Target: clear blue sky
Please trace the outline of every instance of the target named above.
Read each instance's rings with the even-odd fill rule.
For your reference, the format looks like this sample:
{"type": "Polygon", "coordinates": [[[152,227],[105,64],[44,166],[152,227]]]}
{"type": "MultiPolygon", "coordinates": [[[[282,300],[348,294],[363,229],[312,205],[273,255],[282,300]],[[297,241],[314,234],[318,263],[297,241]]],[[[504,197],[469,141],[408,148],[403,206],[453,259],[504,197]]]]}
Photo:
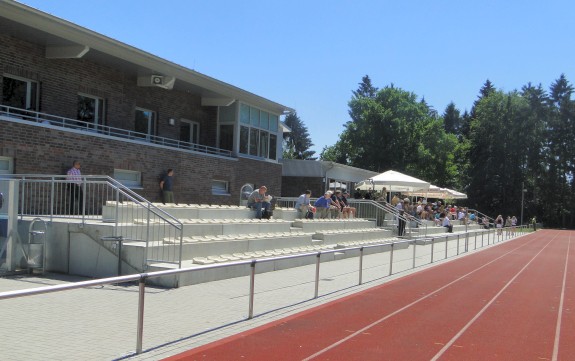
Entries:
{"type": "Polygon", "coordinates": [[[23,3],[179,64],[297,110],[299,117],[308,128],[317,156],[323,147],[335,144],[348,119],[348,101],[364,75],[368,74],[378,89],[391,84],[422,97],[441,114],[451,101],[462,111],[470,108],[486,78],[503,91],[518,89],[529,82],[542,85],[546,90],[563,72],[571,83],[575,83],[575,0],[444,1],[332,0],[293,0],[285,1],[263,0],[106,0],[96,1],[74,0],[20,0],[23,3]]]}

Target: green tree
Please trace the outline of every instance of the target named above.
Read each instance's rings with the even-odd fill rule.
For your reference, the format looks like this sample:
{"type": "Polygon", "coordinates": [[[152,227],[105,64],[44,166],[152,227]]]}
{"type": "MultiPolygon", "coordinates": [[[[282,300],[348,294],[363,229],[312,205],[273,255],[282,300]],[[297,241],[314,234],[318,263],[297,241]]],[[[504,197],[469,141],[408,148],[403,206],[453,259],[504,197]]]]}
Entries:
{"type": "Polygon", "coordinates": [[[454,103],[450,102],[446,108],[443,115],[444,123],[444,128],[447,133],[454,134],[460,137],[461,133],[462,123],[462,119],[460,115],[460,111],[456,108],[454,103]]]}
{"type": "Polygon", "coordinates": [[[292,131],[284,134],[283,159],[297,159],[314,160],[317,158],[313,157],[315,152],[308,149],[313,146],[313,144],[309,135],[308,130],[296,113],[295,112],[287,115],[284,122],[292,131]]]}

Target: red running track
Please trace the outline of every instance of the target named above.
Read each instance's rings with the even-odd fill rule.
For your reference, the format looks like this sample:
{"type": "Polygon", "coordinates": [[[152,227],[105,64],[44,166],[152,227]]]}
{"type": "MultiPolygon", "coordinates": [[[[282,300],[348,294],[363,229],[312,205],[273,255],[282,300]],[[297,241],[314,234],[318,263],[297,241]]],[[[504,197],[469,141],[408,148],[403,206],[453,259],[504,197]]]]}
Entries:
{"type": "Polygon", "coordinates": [[[574,231],[543,230],[410,275],[364,291],[166,359],[169,360],[428,360],[575,360],[575,242],[574,231]]]}

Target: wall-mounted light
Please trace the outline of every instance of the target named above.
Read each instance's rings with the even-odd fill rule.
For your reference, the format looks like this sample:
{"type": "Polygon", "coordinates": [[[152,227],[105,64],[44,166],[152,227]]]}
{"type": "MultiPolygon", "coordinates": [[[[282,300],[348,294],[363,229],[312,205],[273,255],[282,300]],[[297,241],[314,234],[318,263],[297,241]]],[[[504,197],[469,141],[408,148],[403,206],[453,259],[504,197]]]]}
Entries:
{"type": "Polygon", "coordinates": [[[175,124],[175,120],[174,118],[170,118],[169,121],[169,125],[174,126],[175,124]]]}

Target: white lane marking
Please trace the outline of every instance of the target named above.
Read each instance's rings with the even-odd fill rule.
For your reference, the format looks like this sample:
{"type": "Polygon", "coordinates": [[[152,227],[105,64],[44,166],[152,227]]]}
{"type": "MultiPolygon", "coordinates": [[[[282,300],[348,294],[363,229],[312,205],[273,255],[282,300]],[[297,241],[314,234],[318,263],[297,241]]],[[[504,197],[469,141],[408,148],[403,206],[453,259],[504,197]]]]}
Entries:
{"type": "Polygon", "coordinates": [[[553,353],[552,358],[553,361],[558,361],[559,346],[561,326],[565,293],[568,265],[570,247],[571,239],[571,234],[569,234],[569,240],[566,259],[564,269],[563,281],[561,294],[558,314],[557,321],[555,336],[553,353]]]}
{"type": "Polygon", "coordinates": [[[384,317],[351,334],[304,359],[301,361],[308,361],[332,349],[354,337],[360,334],[382,322],[400,313],[405,310],[430,297],[448,287],[456,283],[474,273],[482,269],[515,251],[535,241],[535,239],[522,244],[518,247],[498,257],[474,270],[441,287],[425,296],[422,297],[384,317]]]}
{"type": "Polygon", "coordinates": [[[555,236],[535,255],[533,257],[514,277],[506,283],[506,284],[485,306],[445,345],[430,361],[435,361],[439,359],[453,344],[474,322],[481,316],[512,283],[540,254],[556,237],[555,236]]]}

